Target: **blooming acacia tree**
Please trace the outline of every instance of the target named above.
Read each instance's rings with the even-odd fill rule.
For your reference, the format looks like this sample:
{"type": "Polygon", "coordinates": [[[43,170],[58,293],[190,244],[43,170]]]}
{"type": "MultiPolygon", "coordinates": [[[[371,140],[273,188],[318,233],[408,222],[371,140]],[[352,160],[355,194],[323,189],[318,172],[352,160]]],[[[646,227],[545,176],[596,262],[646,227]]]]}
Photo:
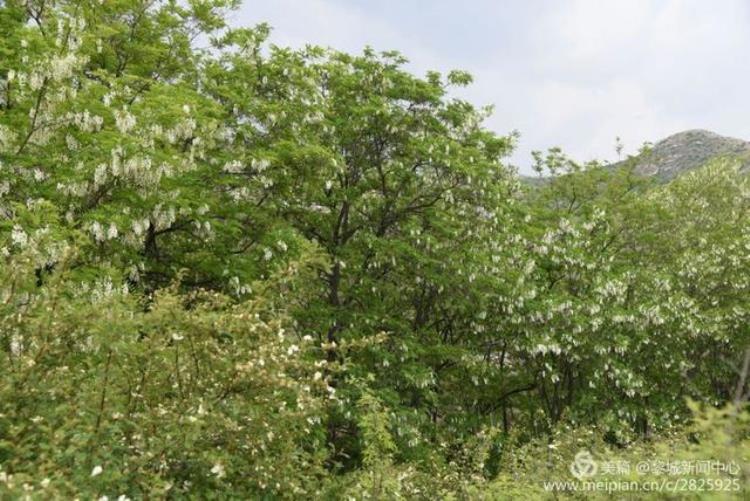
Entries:
{"type": "Polygon", "coordinates": [[[7,8],[4,41],[11,56],[3,64],[0,160],[3,164],[2,193],[6,204],[37,198],[50,200],[63,211],[67,224],[89,232],[102,260],[117,260],[117,267],[133,283],[152,287],[166,283],[183,267],[192,271],[184,280],[228,289],[233,285],[226,266],[236,239],[235,219],[216,209],[222,202],[213,180],[221,169],[219,152],[225,150],[228,134],[219,105],[201,94],[197,79],[201,66],[201,53],[192,49],[192,41],[223,26],[219,11],[233,2],[205,2],[182,8],[171,2],[101,2],[13,3],[7,8]]]}

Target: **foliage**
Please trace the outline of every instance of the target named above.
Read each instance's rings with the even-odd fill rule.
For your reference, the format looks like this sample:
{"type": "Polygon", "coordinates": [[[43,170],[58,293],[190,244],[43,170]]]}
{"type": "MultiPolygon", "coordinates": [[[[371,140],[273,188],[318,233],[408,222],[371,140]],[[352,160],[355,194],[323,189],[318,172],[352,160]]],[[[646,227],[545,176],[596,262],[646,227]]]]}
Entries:
{"type": "Polygon", "coordinates": [[[0,496],[42,498],[396,498],[497,499],[546,495],[541,481],[567,479],[570,460],[583,445],[599,457],[735,458],[747,464],[747,365],[744,357],[750,343],[750,182],[732,158],[723,158],[659,186],[636,174],[634,158],[612,166],[576,163],[556,148],[535,157],[538,170],[556,175],[535,188],[525,188],[505,161],[516,136],[498,136],[482,125],[490,110],[456,98],[454,89],[472,81],[463,71],[415,77],[397,52],[348,54],[312,46],[296,50],[268,45],[269,27],[229,29],[224,15],[237,1],[62,0],[54,2],[9,0],[0,4],[0,371],[0,496]]]}

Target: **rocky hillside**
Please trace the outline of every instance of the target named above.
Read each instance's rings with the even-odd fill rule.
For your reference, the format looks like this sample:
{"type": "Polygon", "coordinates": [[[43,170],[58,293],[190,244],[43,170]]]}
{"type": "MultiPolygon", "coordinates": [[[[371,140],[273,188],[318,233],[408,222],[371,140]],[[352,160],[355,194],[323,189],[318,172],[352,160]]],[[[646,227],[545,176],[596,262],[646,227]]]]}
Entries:
{"type": "Polygon", "coordinates": [[[750,164],[750,142],[739,139],[722,136],[706,130],[688,130],[668,137],[654,144],[649,153],[643,154],[637,159],[636,172],[646,176],[655,176],[663,181],[671,180],[683,173],[700,167],[713,158],[722,157],[736,157],[742,159],[746,169],[750,164]]]}
{"type": "MultiPolygon", "coordinates": [[[[643,176],[655,177],[664,183],[684,173],[703,166],[711,159],[722,157],[730,157],[740,159],[743,163],[743,170],[750,171],[750,141],[727,137],[705,130],[696,129],[681,132],[670,136],[654,144],[646,153],[642,153],[635,157],[635,171],[643,176]]],[[[522,181],[529,185],[536,186],[543,185],[549,178],[541,178],[534,176],[521,176],[522,181]]],[[[625,161],[612,164],[612,169],[623,165],[625,161]]]]}

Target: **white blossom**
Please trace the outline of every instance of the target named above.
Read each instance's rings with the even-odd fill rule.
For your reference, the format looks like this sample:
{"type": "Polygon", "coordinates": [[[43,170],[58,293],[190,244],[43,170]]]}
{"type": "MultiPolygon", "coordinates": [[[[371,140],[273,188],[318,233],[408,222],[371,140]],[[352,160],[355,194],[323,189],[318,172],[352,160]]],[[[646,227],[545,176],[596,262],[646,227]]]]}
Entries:
{"type": "Polygon", "coordinates": [[[225,476],[225,470],[224,466],[220,463],[215,463],[217,464],[214,464],[210,471],[213,474],[218,478],[221,478],[225,476]]]}
{"type": "Polygon", "coordinates": [[[124,109],[122,110],[117,110],[114,112],[116,125],[117,129],[123,134],[126,134],[135,127],[136,123],[135,117],[126,110],[124,109]]]}
{"type": "Polygon", "coordinates": [[[103,229],[101,225],[98,221],[94,221],[91,225],[90,230],[96,241],[97,242],[103,242],[105,239],[105,234],[103,229]]]}
{"type": "Polygon", "coordinates": [[[114,223],[110,223],[110,225],[107,231],[107,239],[114,239],[118,237],[118,231],[117,227],[114,223]]]}
{"type": "Polygon", "coordinates": [[[50,77],[54,80],[59,81],[68,78],[72,75],[74,67],[78,64],[78,60],[75,54],[70,54],[70,53],[63,56],[54,58],[50,62],[50,77]]]}
{"type": "Polygon", "coordinates": [[[28,242],[28,236],[24,230],[19,225],[15,225],[12,230],[11,235],[11,242],[19,247],[25,247],[28,242]]]}

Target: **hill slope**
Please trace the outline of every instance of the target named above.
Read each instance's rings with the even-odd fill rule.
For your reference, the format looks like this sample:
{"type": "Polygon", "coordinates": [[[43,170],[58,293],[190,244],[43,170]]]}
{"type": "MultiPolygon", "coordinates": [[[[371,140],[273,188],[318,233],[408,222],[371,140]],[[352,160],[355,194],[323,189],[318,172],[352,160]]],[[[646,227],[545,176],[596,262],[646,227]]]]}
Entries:
{"type": "Polygon", "coordinates": [[[658,142],[653,146],[648,154],[641,155],[636,164],[635,171],[645,176],[654,176],[663,181],[668,181],[684,173],[700,167],[710,160],[719,157],[728,156],[742,158],[746,169],[750,164],[750,142],[739,139],[722,136],[706,130],[688,130],[668,137],[658,142]]]}
{"type": "MultiPolygon", "coordinates": [[[[707,130],[695,129],[674,134],[654,144],[647,153],[642,153],[630,160],[635,160],[635,172],[644,176],[655,177],[662,182],[667,182],[682,174],[703,166],[710,160],[721,157],[731,157],[740,159],[743,163],[742,170],[750,170],[750,141],[723,136],[707,130]]],[[[521,180],[525,183],[532,186],[540,186],[545,184],[549,177],[521,176],[521,180]]],[[[611,169],[624,165],[625,161],[610,164],[611,169]]]]}

